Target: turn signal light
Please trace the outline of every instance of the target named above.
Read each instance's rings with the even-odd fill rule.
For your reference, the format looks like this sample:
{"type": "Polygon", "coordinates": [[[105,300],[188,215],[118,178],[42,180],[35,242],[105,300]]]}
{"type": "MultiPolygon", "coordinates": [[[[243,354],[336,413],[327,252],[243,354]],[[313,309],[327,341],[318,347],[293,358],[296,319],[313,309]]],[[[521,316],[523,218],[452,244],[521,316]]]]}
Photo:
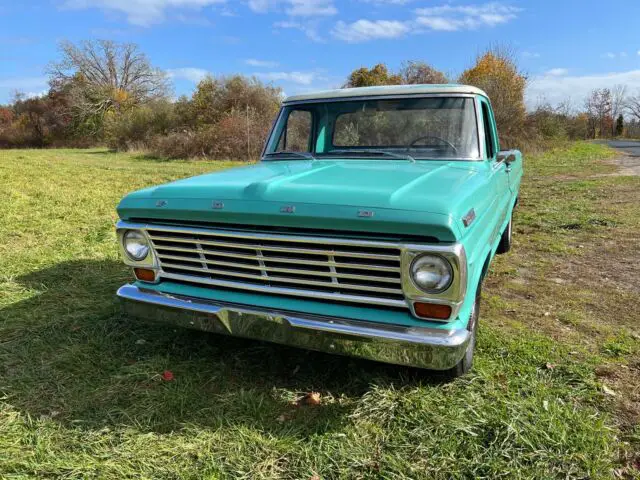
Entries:
{"type": "Polygon", "coordinates": [[[134,273],[136,278],[139,280],[147,282],[154,282],[155,280],[155,271],[150,269],[138,268],[134,268],[134,273]]]}
{"type": "Polygon", "coordinates": [[[441,320],[447,320],[451,317],[452,310],[451,306],[447,305],[427,303],[421,302],[414,302],[414,310],[417,316],[424,318],[431,318],[441,320]]]}

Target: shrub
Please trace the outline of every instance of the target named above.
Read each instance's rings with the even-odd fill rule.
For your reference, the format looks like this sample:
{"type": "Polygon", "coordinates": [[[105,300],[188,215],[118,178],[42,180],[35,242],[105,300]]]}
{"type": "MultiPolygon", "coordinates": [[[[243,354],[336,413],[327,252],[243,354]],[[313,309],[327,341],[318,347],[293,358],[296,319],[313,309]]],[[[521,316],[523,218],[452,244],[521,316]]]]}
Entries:
{"type": "Polygon", "coordinates": [[[109,147],[118,150],[126,150],[145,145],[154,135],[166,135],[176,127],[177,120],[174,105],[166,100],[159,100],[146,105],[120,112],[109,112],[105,117],[104,129],[106,142],[109,147]]]}

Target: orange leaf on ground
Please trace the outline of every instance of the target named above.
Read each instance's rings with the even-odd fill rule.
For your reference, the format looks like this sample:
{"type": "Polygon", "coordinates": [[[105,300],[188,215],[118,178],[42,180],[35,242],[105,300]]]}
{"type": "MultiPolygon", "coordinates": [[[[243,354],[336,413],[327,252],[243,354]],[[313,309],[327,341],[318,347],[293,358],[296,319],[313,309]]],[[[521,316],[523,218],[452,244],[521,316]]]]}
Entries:
{"type": "Polygon", "coordinates": [[[301,398],[298,402],[299,405],[319,405],[321,402],[321,394],[318,392],[312,392],[305,394],[305,396],[301,398]]]}

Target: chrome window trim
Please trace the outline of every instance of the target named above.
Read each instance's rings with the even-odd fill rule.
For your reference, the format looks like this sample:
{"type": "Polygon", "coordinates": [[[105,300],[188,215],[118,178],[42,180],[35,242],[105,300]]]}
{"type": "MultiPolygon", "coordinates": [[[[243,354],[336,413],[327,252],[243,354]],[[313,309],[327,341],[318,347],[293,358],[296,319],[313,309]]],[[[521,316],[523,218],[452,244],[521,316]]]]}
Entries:
{"type": "Polygon", "coordinates": [[[156,284],[163,279],[184,281],[271,294],[287,295],[315,299],[330,300],[408,308],[415,317],[421,320],[444,321],[440,319],[433,319],[417,316],[413,304],[418,301],[449,305],[452,309],[451,317],[443,322],[448,322],[456,318],[465,296],[467,283],[467,264],[465,251],[461,244],[440,244],[400,243],[371,240],[348,239],[318,236],[308,236],[285,234],[259,233],[231,230],[171,226],[130,222],[119,220],[116,226],[121,252],[126,264],[130,266],[156,269],[156,284]],[[338,294],[327,292],[281,287],[263,286],[247,283],[203,278],[164,272],[160,267],[156,252],[147,230],[192,234],[214,234],[225,237],[260,240],[289,241],[300,243],[306,243],[396,249],[400,251],[400,284],[405,300],[352,295],[338,294]],[[445,257],[451,264],[453,271],[453,281],[445,291],[435,294],[427,294],[414,286],[410,271],[410,267],[415,257],[424,253],[434,253],[445,257]],[[150,255],[142,262],[132,262],[126,256],[122,242],[124,230],[141,230],[150,242],[150,255]]]}
{"type": "MultiPolygon", "coordinates": [[[[411,98],[432,98],[437,97],[470,98],[474,100],[473,102],[476,121],[478,148],[478,156],[442,158],[435,158],[429,160],[438,161],[474,161],[478,162],[486,160],[486,152],[484,155],[484,128],[482,124],[480,102],[480,97],[478,94],[466,93],[432,93],[380,95],[327,98],[304,100],[299,101],[283,102],[279,112],[265,143],[261,157],[261,161],[273,161],[273,159],[266,159],[265,156],[268,148],[275,139],[272,138],[275,133],[276,126],[281,118],[285,107],[300,105],[323,103],[346,102],[350,101],[389,100],[411,98]]],[[[488,106],[490,104],[487,99],[488,106]]],[[[324,159],[320,157],[319,160],[324,159]]]]}
{"type": "Polygon", "coordinates": [[[393,99],[414,98],[441,97],[457,97],[474,98],[479,95],[472,93],[449,93],[445,92],[435,93],[418,93],[396,94],[385,94],[342,97],[328,97],[315,99],[287,101],[283,102],[283,106],[288,106],[301,104],[318,103],[329,103],[338,102],[377,100],[393,99]]]}

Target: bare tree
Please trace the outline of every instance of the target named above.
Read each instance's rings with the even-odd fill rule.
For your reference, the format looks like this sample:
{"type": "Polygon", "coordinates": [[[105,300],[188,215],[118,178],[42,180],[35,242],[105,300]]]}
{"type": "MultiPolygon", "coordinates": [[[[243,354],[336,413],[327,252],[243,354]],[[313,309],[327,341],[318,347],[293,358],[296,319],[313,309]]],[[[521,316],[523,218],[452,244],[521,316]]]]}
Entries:
{"type": "Polygon", "coordinates": [[[607,88],[593,90],[585,102],[585,109],[589,119],[589,128],[591,136],[594,138],[598,136],[607,136],[612,133],[612,126],[613,122],[612,115],[612,97],[611,90],[607,88]]]}
{"type": "MultiPolygon", "coordinates": [[[[611,117],[616,120],[622,113],[625,107],[626,101],[627,88],[626,85],[616,84],[611,90],[611,117]]],[[[615,136],[616,128],[612,122],[612,136],[615,136]]]]}
{"type": "Polygon", "coordinates": [[[151,66],[147,57],[133,44],[121,44],[106,40],[84,41],[77,45],[64,41],[60,46],[62,59],[56,63],[52,63],[49,68],[50,84],[53,89],[69,88],[74,115],[83,119],[103,116],[106,112],[142,104],[151,100],[166,96],[169,90],[167,78],[163,72],[151,66]]]}
{"type": "Polygon", "coordinates": [[[627,98],[625,103],[626,111],[630,113],[636,121],[640,121],[640,91],[637,95],[633,96],[627,98]]]}

